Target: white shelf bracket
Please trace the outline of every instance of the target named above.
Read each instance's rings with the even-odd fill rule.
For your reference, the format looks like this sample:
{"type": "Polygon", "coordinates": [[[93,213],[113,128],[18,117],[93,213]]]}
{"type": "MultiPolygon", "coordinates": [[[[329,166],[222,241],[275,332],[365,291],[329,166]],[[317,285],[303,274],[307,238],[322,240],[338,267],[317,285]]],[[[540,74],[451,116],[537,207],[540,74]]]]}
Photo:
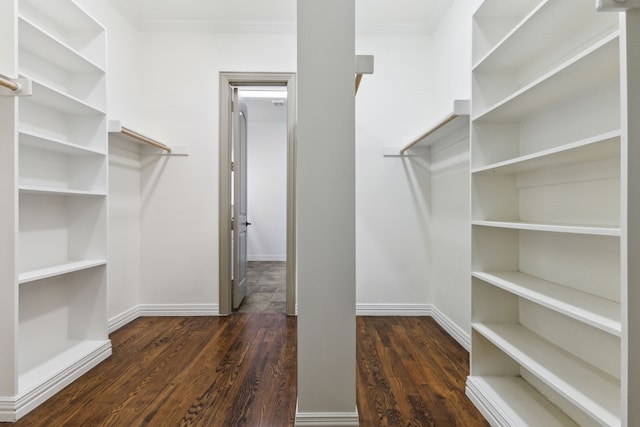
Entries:
{"type": "Polygon", "coordinates": [[[355,81],[355,90],[356,94],[357,94],[362,78],[363,74],[373,74],[374,70],[374,59],[373,55],[356,55],[355,60],[355,72],[356,76],[355,81]]]}
{"type": "Polygon", "coordinates": [[[615,12],[626,11],[632,9],[640,9],[640,0],[596,0],[596,7],[598,11],[611,11],[615,12]]]}
{"type": "Polygon", "coordinates": [[[32,96],[32,84],[30,79],[21,77],[12,79],[4,76],[0,74],[0,96],[17,96],[21,97],[26,96],[32,96]]]}

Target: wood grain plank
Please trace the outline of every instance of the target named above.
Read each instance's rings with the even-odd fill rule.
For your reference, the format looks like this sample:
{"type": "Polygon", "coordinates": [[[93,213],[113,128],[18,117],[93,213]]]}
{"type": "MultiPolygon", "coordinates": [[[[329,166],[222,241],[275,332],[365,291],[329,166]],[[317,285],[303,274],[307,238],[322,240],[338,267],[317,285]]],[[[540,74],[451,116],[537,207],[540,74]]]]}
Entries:
{"type": "MultiPolygon", "coordinates": [[[[98,426],[123,426],[282,427],[294,425],[297,390],[296,385],[296,318],[277,313],[240,313],[227,317],[142,317],[111,334],[114,355],[14,424],[0,423],[3,427],[98,426]]],[[[489,426],[464,394],[465,379],[468,374],[469,355],[429,317],[357,317],[357,397],[361,427],[390,426],[461,426],[489,426]]]]}

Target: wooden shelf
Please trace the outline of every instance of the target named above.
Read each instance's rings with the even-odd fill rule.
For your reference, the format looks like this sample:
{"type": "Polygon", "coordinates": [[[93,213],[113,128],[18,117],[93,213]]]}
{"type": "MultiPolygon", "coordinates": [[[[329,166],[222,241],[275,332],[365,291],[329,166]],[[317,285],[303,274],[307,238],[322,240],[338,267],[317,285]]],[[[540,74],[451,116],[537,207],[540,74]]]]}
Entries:
{"type": "Polygon", "coordinates": [[[597,369],[538,336],[521,325],[515,324],[489,324],[473,323],[473,329],[479,333],[551,388],[578,407],[599,423],[610,426],[620,426],[619,414],[620,410],[620,384],[618,380],[597,369]]]}
{"type": "Polygon", "coordinates": [[[491,402],[491,406],[498,405],[501,419],[497,420],[498,425],[523,426],[532,426],[537,425],[547,427],[579,427],[576,423],[568,417],[525,381],[520,377],[469,376],[467,380],[467,394],[474,403],[481,408],[485,405],[485,401],[491,402]]]}
{"type": "Polygon", "coordinates": [[[600,226],[585,226],[535,223],[514,221],[496,221],[474,220],[471,225],[479,226],[511,229],[535,231],[562,233],[581,234],[599,236],[606,236],[619,237],[621,233],[620,227],[600,226]]]}
{"type": "Polygon", "coordinates": [[[539,152],[492,164],[472,169],[472,174],[502,174],[507,175],[527,172],[554,167],[575,164],[604,158],[620,156],[620,140],[621,132],[617,130],[539,152]]]}
{"type": "Polygon", "coordinates": [[[559,284],[545,280],[520,272],[473,272],[472,276],[531,301],[563,314],[616,336],[621,337],[620,303],[602,298],[559,284]]]}
{"type": "Polygon", "coordinates": [[[67,263],[44,268],[20,273],[19,276],[19,283],[21,284],[43,279],[82,270],[99,266],[106,265],[106,260],[102,259],[103,260],[93,260],[71,261],[67,263]]]}
{"type": "Polygon", "coordinates": [[[592,89],[597,83],[612,80],[618,76],[619,34],[617,31],[558,66],[546,74],[490,107],[474,115],[473,120],[478,121],[504,122],[515,121],[527,114],[546,106],[568,98],[577,93],[592,89]]]}

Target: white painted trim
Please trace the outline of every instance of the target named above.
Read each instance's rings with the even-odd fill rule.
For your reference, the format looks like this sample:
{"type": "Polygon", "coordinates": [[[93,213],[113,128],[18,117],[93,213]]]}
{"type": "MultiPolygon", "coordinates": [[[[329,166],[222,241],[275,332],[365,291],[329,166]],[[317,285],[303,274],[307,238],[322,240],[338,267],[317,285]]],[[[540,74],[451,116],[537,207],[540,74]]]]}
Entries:
{"type": "Polygon", "coordinates": [[[139,313],[139,317],[156,316],[218,316],[219,312],[219,308],[218,304],[140,304],[138,307],[139,313]]]}
{"type": "Polygon", "coordinates": [[[104,343],[88,354],[68,367],[58,372],[52,373],[52,377],[40,385],[25,393],[12,397],[0,397],[0,421],[14,421],[22,417],[28,413],[107,358],[112,354],[111,342],[107,340],[104,343]]]}
{"type": "Polygon", "coordinates": [[[143,19],[141,22],[141,30],[148,32],[186,32],[227,33],[271,33],[288,34],[295,33],[296,29],[295,22],[259,21],[224,21],[204,20],[156,19],[143,19]]]}
{"type": "Polygon", "coordinates": [[[468,377],[466,383],[466,395],[476,407],[489,423],[492,427],[509,427],[510,425],[509,419],[503,414],[499,407],[494,405],[492,400],[483,391],[483,390],[472,377],[468,377]]]}
{"type": "Polygon", "coordinates": [[[16,398],[0,396],[0,422],[12,422],[16,421],[16,398]]]}
{"type": "Polygon", "coordinates": [[[108,333],[111,333],[117,330],[136,319],[140,317],[139,310],[139,306],[137,305],[115,316],[108,320],[108,333]]]}
{"type": "Polygon", "coordinates": [[[469,333],[465,331],[461,328],[441,311],[437,307],[433,306],[431,315],[438,324],[453,338],[463,347],[469,352],[471,348],[470,339],[469,333]]]}
{"type": "Polygon", "coordinates": [[[357,409],[353,412],[299,412],[296,406],[295,427],[302,427],[359,427],[359,417],[357,409]]]}
{"type": "Polygon", "coordinates": [[[358,303],[356,306],[356,315],[359,316],[432,316],[433,306],[430,304],[380,304],[358,303]]]}
{"type": "Polygon", "coordinates": [[[286,261],[286,254],[282,254],[284,255],[247,255],[247,260],[250,261],[282,261],[282,262],[286,261]]]}

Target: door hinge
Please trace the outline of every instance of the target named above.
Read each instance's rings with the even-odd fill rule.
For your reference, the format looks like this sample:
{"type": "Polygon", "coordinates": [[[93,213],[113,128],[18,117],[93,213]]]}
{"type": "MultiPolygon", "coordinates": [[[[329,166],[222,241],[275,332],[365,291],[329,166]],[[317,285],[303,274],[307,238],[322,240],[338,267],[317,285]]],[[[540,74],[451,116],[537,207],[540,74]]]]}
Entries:
{"type": "Polygon", "coordinates": [[[233,232],[235,224],[235,220],[231,220],[231,229],[233,232]]]}
{"type": "Polygon", "coordinates": [[[231,169],[230,167],[231,172],[234,172],[235,170],[235,162],[231,162],[231,169]]]}

